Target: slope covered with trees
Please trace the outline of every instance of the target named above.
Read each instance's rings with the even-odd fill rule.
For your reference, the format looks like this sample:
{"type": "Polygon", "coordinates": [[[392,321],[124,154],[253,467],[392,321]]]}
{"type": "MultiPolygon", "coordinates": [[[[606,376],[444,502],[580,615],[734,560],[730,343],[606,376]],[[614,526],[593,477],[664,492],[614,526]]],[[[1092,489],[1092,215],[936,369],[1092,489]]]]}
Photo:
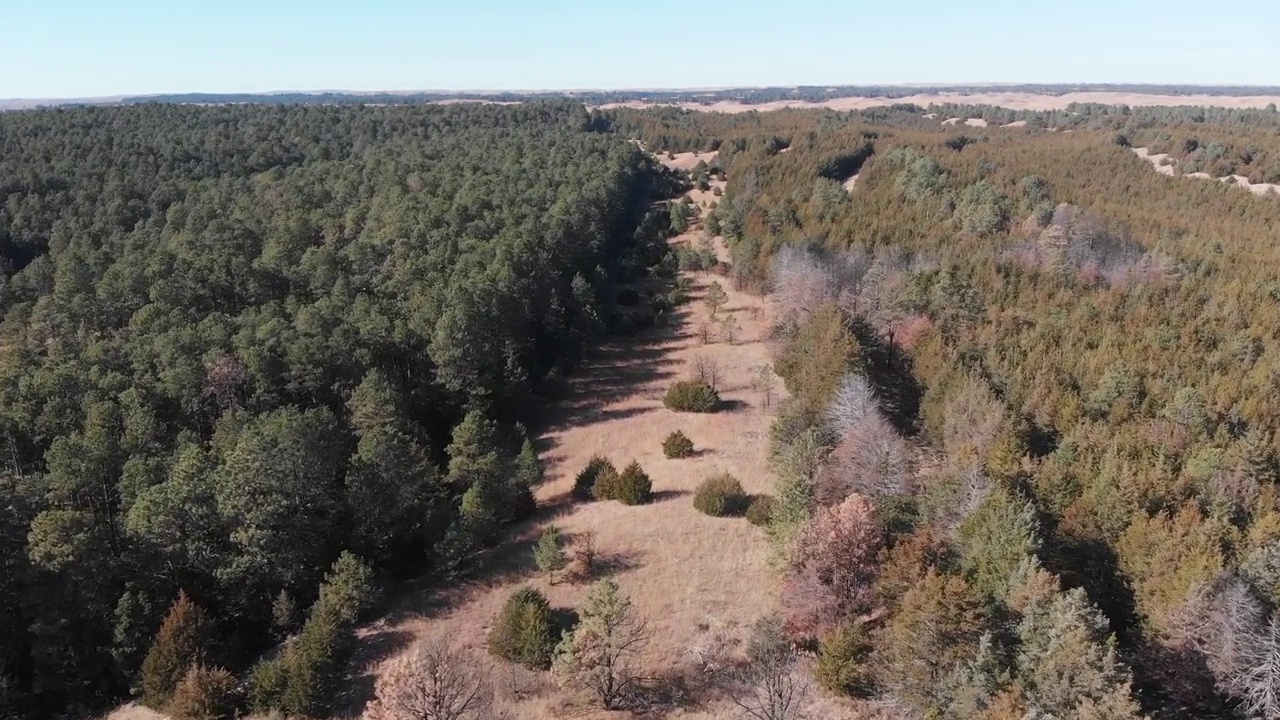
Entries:
{"type": "Polygon", "coordinates": [[[139,672],[175,599],[201,610],[200,658],[184,656],[158,686],[170,691],[192,662],[241,670],[276,639],[300,633],[279,658],[253,672],[253,689],[263,708],[312,710],[318,705],[296,678],[324,676],[314,658],[332,656],[365,599],[368,571],[414,564],[445,578],[510,520],[529,514],[541,468],[517,421],[546,380],[570,372],[599,337],[636,308],[615,308],[617,290],[663,257],[669,212],[652,202],[672,195],[677,183],[631,143],[593,131],[588,113],[570,102],[510,107],[195,107],[166,105],[12,113],[0,116],[0,442],[4,454],[0,488],[0,709],[25,714],[99,705],[139,686],[139,672]]]}
{"type": "MultiPolygon", "coordinates": [[[[731,180],[709,223],[723,230],[734,254],[730,276],[741,286],[773,291],[781,314],[778,369],[791,391],[772,438],[780,481],[770,530],[785,561],[783,604],[789,633],[820,642],[819,680],[840,693],[887,698],[926,717],[1136,717],[1140,711],[1163,717],[1276,716],[1274,669],[1280,502],[1277,492],[1276,301],[1280,278],[1280,199],[1158,175],[1126,145],[1195,134],[1178,152],[1190,154],[1211,144],[1248,150],[1247,172],[1269,173],[1275,112],[1096,109],[1066,119],[1068,129],[943,127],[910,105],[859,113],[796,111],[729,117],[664,110],[610,112],[599,121],[657,148],[713,150],[731,180]]],[[[1007,113],[993,108],[954,108],[957,117],[1007,113]]]]}

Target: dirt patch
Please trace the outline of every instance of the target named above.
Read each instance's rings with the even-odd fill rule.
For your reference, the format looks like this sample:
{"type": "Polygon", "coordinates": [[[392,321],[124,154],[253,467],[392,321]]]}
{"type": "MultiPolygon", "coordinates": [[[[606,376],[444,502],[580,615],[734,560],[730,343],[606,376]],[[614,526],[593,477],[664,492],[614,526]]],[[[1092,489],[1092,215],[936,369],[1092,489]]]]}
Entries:
{"type": "Polygon", "coordinates": [[[852,193],[857,184],[859,178],[859,174],[855,174],[843,182],[842,185],[846,191],[852,193]]]}
{"type": "Polygon", "coordinates": [[[988,125],[987,120],[980,118],[969,118],[964,121],[965,126],[976,127],[987,127],[988,125]]]}
{"type": "Polygon", "coordinates": [[[1027,126],[1027,120],[1016,120],[1003,125],[1002,127],[1011,128],[1019,128],[1027,126]]]}

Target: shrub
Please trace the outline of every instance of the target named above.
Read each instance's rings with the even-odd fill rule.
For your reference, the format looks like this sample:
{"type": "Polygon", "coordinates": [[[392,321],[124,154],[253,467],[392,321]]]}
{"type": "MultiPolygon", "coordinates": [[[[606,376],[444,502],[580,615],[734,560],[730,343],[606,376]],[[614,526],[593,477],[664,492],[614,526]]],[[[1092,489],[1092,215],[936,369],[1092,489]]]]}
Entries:
{"type": "Polygon", "coordinates": [[[762,495],[752,499],[746,511],[746,518],[752,525],[761,526],[767,525],[771,520],[776,504],[776,500],[772,496],[762,495]]]}
{"type": "Polygon", "coordinates": [[[690,438],[680,430],[675,430],[667,436],[662,445],[665,457],[672,459],[685,458],[691,456],[694,451],[694,446],[690,438]]]}
{"type": "Polygon", "coordinates": [[[166,712],[175,720],[224,720],[232,716],[236,704],[235,700],[236,684],[235,678],[225,669],[194,665],[188,671],[177,687],[166,712]]]}
{"type": "Polygon", "coordinates": [[[586,466],[576,477],[573,491],[573,495],[579,499],[589,499],[594,497],[594,488],[603,476],[607,479],[617,474],[616,469],[609,460],[599,455],[595,455],[588,462],[586,466]]]}
{"type": "Polygon", "coordinates": [[[678,381],[670,387],[664,399],[664,405],[669,409],[682,412],[710,413],[715,411],[719,408],[721,400],[715,389],[705,381],[699,380],[678,381]]]}
{"type": "Polygon", "coordinates": [[[250,709],[259,714],[268,714],[276,707],[278,700],[283,693],[286,680],[284,668],[279,659],[260,661],[251,668],[246,685],[250,709]]]}
{"type": "Polygon", "coordinates": [[[591,492],[592,497],[596,500],[606,500],[615,499],[618,491],[619,474],[611,467],[601,473],[593,485],[591,492]]]}
{"type": "Polygon", "coordinates": [[[640,297],[637,291],[632,288],[623,288],[617,293],[616,302],[619,306],[628,307],[636,306],[640,302],[640,297]]]}
{"type": "Polygon", "coordinates": [[[652,482],[650,478],[642,469],[638,462],[632,461],[622,472],[617,481],[616,491],[613,498],[626,505],[637,505],[646,503],[650,498],[652,487],[652,482]]]}
{"type": "Polygon", "coordinates": [[[694,507],[705,514],[716,517],[735,516],[745,512],[749,501],[738,480],[726,473],[706,479],[699,485],[693,501],[694,507]]]}
{"type": "Polygon", "coordinates": [[[545,529],[534,549],[535,562],[540,570],[547,573],[550,584],[555,585],[554,576],[556,572],[564,569],[567,565],[568,559],[562,545],[561,535],[558,527],[554,525],[549,525],[545,529]]]}
{"type": "Polygon", "coordinates": [[[535,669],[545,669],[549,667],[554,646],[552,611],[551,606],[543,594],[531,587],[524,587],[513,593],[506,603],[489,635],[488,644],[490,653],[497,657],[535,669]]]}
{"type": "Polygon", "coordinates": [[[818,659],[814,672],[816,679],[831,692],[851,696],[864,696],[870,691],[872,682],[869,671],[865,664],[872,648],[864,625],[856,620],[851,620],[844,623],[821,643],[818,659]]]}

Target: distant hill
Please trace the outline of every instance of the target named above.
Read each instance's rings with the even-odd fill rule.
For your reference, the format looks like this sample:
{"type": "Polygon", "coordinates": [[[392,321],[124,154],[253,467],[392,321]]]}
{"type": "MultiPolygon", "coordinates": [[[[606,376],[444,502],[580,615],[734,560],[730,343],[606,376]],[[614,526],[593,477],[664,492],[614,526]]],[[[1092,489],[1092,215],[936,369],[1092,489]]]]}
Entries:
{"type": "Polygon", "coordinates": [[[396,105],[454,101],[521,102],[545,99],[569,98],[591,105],[630,103],[657,104],[709,104],[731,102],[747,105],[786,102],[821,103],[843,98],[904,98],[935,94],[960,95],[1007,93],[1059,96],[1075,93],[1112,93],[1134,95],[1221,97],[1280,95],[1280,86],[1219,86],[1128,84],[994,84],[950,85],[782,86],[750,88],[522,91],[420,91],[356,92],[340,91],[251,93],[186,93],[66,99],[0,99],[0,110],[76,105],[129,105],[147,103],[193,104],[367,104],[396,105]]]}

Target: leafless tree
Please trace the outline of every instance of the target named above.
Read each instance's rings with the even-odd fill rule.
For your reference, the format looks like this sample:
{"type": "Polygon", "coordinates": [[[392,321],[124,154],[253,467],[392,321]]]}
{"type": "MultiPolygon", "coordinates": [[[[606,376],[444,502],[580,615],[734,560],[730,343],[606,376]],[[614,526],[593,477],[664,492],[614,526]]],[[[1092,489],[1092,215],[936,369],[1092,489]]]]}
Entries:
{"type": "Polygon", "coordinates": [[[1245,701],[1245,707],[1251,713],[1267,718],[1280,718],[1280,615],[1273,616],[1250,634],[1240,648],[1241,664],[1232,676],[1232,685],[1238,688],[1245,701]]]}
{"type": "Polygon", "coordinates": [[[506,716],[494,706],[489,671],[478,671],[474,664],[462,651],[440,639],[432,639],[415,646],[409,653],[393,662],[375,685],[375,698],[367,714],[374,720],[495,720],[506,716]]]}
{"type": "Polygon", "coordinates": [[[757,658],[746,668],[738,674],[730,694],[742,717],[754,720],[802,720],[805,716],[803,710],[810,692],[810,681],[797,669],[797,654],[789,648],[786,652],[769,654],[757,658]]]}
{"type": "Polygon", "coordinates": [[[698,355],[693,360],[693,367],[696,378],[710,385],[714,389],[718,390],[718,382],[722,373],[722,369],[718,361],[705,355],[698,355]]]}
{"type": "Polygon", "coordinates": [[[712,339],[712,329],[710,323],[704,322],[698,326],[698,335],[703,345],[709,344],[712,339]]]}
{"type": "Polygon", "coordinates": [[[843,439],[855,429],[869,418],[880,413],[879,407],[874,391],[864,375],[849,372],[841,382],[828,407],[827,414],[827,422],[837,438],[843,439]]]}
{"type": "Polygon", "coordinates": [[[764,407],[768,408],[771,407],[774,400],[777,387],[776,375],[771,365],[767,364],[762,364],[753,368],[753,388],[761,394],[764,407]]]}
{"type": "Polygon", "coordinates": [[[793,246],[785,246],[775,255],[772,287],[779,313],[779,322],[783,324],[796,324],[825,304],[836,300],[839,295],[839,280],[833,269],[815,255],[804,249],[793,246]]]}
{"type": "Polygon", "coordinates": [[[824,505],[836,504],[855,493],[878,499],[905,494],[910,490],[913,478],[908,445],[887,420],[876,412],[846,432],[843,442],[835,449],[820,477],[817,488],[818,502],[824,505]]]}

